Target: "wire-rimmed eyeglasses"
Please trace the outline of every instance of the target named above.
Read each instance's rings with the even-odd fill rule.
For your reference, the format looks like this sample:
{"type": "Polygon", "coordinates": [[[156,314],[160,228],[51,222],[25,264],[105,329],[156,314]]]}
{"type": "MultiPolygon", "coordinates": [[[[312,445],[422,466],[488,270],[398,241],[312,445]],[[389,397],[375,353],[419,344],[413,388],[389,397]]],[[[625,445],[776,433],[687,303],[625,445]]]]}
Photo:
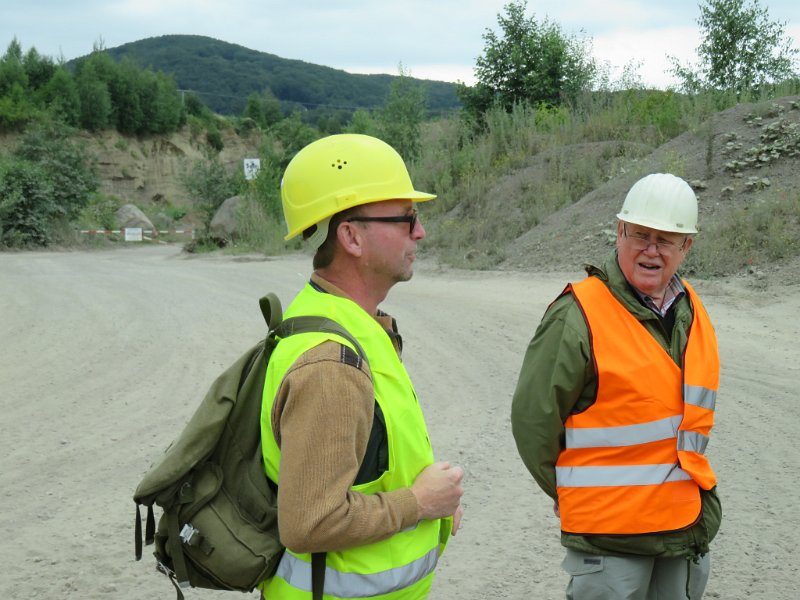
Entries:
{"type": "Polygon", "coordinates": [[[651,245],[655,245],[656,249],[660,254],[669,255],[674,254],[684,249],[688,239],[687,235],[681,244],[659,237],[654,242],[648,234],[635,232],[632,234],[628,234],[626,226],[627,224],[623,222],[623,235],[629,242],[632,248],[638,251],[643,251],[649,249],[651,245]]]}

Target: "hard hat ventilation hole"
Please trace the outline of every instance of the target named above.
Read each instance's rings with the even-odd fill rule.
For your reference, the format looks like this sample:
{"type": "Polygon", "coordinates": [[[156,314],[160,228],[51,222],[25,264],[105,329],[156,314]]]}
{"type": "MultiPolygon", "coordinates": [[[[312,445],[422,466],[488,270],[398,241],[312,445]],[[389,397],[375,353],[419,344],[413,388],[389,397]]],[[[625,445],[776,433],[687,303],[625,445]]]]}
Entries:
{"type": "Polygon", "coordinates": [[[346,165],[347,165],[347,161],[345,160],[337,159],[336,163],[333,163],[331,166],[340,170],[346,165]]]}

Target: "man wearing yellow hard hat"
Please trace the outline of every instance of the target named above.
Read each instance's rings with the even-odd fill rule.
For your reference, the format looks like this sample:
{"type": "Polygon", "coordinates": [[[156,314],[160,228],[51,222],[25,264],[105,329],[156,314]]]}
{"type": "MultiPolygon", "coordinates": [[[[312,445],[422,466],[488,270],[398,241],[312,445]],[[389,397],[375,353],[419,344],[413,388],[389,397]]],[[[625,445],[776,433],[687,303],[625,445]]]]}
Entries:
{"type": "Polygon", "coordinates": [[[675,274],[691,249],[697,223],[697,199],[689,184],[674,175],[659,173],[640,178],[629,190],[618,216],[616,249],[601,267],[587,266],[588,278],[568,286],[547,310],[526,352],[512,404],[512,428],[520,455],[539,486],[555,501],[554,512],[560,518],[561,541],[567,552],[562,565],[569,576],[568,600],[662,599],[701,599],[709,576],[709,546],[720,526],[721,508],[716,489],[716,477],[705,453],[712,427],[719,380],[719,359],[714,329],[701,301],[690,285],[675,274]]]}
{"type": "Polygon", "coordinates": [[[282,339],[271,357],[266,377],[261,418],[262,446],[266,473],[278,486],[279,535],[286,548],[275,575],[261,585],[265,598],[301,599],[321,597],[316,565],[324,554],[324,593],[326,598],[418,599],[427,597],[439,555],[460,524],[463,469],[435,460],[415,390],[399,356],[403,345],[394,319],[378,308],[394,284],[412,278],[417,245],[426,233],[414,206],[436,196],[415,190],[400,154],[383,141],[366,135],[344,134],[319,139],[302,149],[287,166],[280,188],[289,239],[301,234],[315,250],[311,278],[288,307],[284,316],[323,315],[345,328],[359,343],[364,355],[335,333],[304,333],[282,339]]]}

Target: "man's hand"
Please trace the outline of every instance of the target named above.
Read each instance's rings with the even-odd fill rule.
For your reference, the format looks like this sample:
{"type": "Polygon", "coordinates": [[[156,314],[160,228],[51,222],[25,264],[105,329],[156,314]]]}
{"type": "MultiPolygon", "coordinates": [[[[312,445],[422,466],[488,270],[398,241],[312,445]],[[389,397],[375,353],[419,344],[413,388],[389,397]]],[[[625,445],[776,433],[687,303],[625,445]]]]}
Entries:
{"type": "Polygon", "coordinates": [[[461,484],[464,474],[463,468],[456,466],[451,466],[449,462],[437,462],[425,468],[417,477],[411,487],[412,493],[416,496],[419,512],[419,518],[431,520],[454,515],[460,505],[460,499],[463,494],[463,488],[461,484]]]}

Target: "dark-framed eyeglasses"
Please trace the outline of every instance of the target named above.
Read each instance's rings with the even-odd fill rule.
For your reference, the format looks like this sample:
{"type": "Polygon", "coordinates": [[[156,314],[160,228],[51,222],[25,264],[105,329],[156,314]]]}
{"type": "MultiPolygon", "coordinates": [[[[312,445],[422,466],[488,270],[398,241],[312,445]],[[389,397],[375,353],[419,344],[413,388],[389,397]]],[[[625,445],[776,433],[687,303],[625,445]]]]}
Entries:
{"type": "Polygon", "coordinates": [[[651,245],[655,245],[657,252],[664,255],[672,255],[684,249],[688,240],[688,236],[686,236],[681,244],[658,237],[656,241],[652,241],[648,235],[636,232],[629,234],[627,231],[626,223],[623,223],[623,235],[629,242],[634,249],[638,251],[643,251],[648,249],[651,245]]]}
{"type": "Polygon", "coordinates": [[[409,234],[410,236],[413,232],[418,219],[418,214],[416,210],[413,210],[409,213],[404,215],[392,216],[356,216],[346,219],[346,222],[371,222],[394,223],[409,223],[409,234]]]}

